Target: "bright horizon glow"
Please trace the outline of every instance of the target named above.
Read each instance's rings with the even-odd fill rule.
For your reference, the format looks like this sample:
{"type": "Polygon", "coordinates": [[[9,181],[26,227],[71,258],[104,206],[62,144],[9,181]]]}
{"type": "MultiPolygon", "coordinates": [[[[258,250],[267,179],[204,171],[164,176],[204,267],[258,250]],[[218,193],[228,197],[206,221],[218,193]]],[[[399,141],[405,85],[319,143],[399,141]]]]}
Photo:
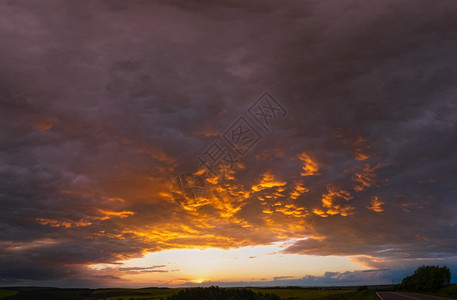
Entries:
{"type": "Polygon", "coordinates": [[[149,272],[130,274],[120,274],[121,278],[130,282],[135,286],[161,285],[170,286],[177,286],[190,283],[201,284],[207,282],[251,282],[274,281],[275,278],[298,279],[306,275],[321,276],[327,271],[338,272],[361,270],[368,268],[354,262],[347,256],[316,256],[280,253],[286,243],[276,244],[265,246],[252,246],[226,250],[217,248],[195,249],[174,249],[151,253],[147,253],[144,257],[121,261],[114,264],[99,264],[91,265],[90,268],[101,271],[119,267],[123,269],[134,268],[150,268],[158,265],[157,272],[149,272]]]}

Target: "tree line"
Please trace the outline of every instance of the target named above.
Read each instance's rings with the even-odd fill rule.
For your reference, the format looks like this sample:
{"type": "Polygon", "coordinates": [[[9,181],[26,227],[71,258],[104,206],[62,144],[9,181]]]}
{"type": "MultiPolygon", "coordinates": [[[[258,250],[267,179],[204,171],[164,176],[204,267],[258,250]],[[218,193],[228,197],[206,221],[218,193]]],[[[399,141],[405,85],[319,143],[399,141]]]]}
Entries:
{"type": "Polygon", "coordinates": [[[400,285],[400,289],[408,291],[423,292],[433,292],[437,291],[442,288],[450,285],[451,276],[451,272],[449,268],[445,266],[441,267],[437,266],[426,266],[424,265],[419,267],[415,270],[413,274],[408,276],[403,279],[400,285]]]}

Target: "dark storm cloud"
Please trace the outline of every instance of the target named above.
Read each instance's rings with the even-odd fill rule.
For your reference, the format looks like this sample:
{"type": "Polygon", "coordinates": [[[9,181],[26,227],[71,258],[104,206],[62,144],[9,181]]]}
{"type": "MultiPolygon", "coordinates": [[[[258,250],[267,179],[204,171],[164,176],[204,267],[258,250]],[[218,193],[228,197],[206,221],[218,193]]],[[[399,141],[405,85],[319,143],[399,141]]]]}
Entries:
{"type": "Polygon", "coordinates": [[[183,1],[161,2],[125,1],[2,1],[0,13],[0,126],[0,174],[2,266],[0,277],[5,284],[17,280],[96,280],[84,266],[141,256],[144,250],[154,251],[188,245],[232,246],[269,243],[285,237],[311,236],[288,247],[285,252],[318,255],[355,255],[359,261],[375,268],[390,267],[403,260],[446,258],[455,265],[456,220],[457,109],[456,92],[457,6],[454,1],[323,1],[249,2],[183,1]],[[236,172],[236,181],[218,185],[225,192],[251,192],[249,198],[205,205],[190,213],[167,200],[170,178],[180,172],[198,169],[198,156],[236,120],[267,89],[288,109],[288,115],[274,126],[242,161],[246,168],[236,172]],[[300,184],[309,190],[294,198],[284,195],[275,200],[283,203],[279,208],[270,200],[257,198],[272,190],[250,191],[252,187],[262,183],[287,182],[287,193],[300,184]],[[317,163],[318,171],[302,170],[308,158],[317,163]],[[217,215],[225,209],[231,217],[226,220],[217,215]],[[193,235],[183,224],[200,233],[193,235]]]}

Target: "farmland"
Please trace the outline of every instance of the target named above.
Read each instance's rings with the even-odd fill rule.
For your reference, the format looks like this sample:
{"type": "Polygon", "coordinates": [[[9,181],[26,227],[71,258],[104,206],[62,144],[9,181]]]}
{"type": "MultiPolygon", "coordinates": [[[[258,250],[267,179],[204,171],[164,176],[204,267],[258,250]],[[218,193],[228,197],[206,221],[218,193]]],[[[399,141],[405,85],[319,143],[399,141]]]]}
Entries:
{"type": "MultiPolygon", "coordinates": [[[[49,288],[19,287],[7,287],[0,289],[0,299],[5,300],[24,300],[29,299],[42,300],[58,300],[62,299],[71,300],[155,300],[165,299],[183,289],[175,288],[147,288],[133,289],[119,288],[97,289],[71,289],[49,288]]],[[[326,299],[333,300],[358,299],[365,300],[375,299],[374,292],[368,291],[361,293],[354,290],[350,290],[315,288],[307,288],[291,287],[289,288],[248,288],[256,293],[269,294],[273,294],[278,296],[282,299],[295,300],[322,300],[326,299]]]]}

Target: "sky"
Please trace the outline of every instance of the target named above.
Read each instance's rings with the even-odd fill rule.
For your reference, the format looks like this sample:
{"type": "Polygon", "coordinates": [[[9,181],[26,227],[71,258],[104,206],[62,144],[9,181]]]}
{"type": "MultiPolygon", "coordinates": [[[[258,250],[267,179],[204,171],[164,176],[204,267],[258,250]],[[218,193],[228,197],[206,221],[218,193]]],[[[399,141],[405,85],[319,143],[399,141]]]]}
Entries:
{"type": "Polygon", "coordinates": [[[309,286],[398,283],[420,265],[448,265],[457,281],[457,4],[455,0],[329,0],[241,1],[210,0],[130,1],[0,0],[0,285],[29,285],[66,287],[240,285],[298,285],[309,286]]]}

